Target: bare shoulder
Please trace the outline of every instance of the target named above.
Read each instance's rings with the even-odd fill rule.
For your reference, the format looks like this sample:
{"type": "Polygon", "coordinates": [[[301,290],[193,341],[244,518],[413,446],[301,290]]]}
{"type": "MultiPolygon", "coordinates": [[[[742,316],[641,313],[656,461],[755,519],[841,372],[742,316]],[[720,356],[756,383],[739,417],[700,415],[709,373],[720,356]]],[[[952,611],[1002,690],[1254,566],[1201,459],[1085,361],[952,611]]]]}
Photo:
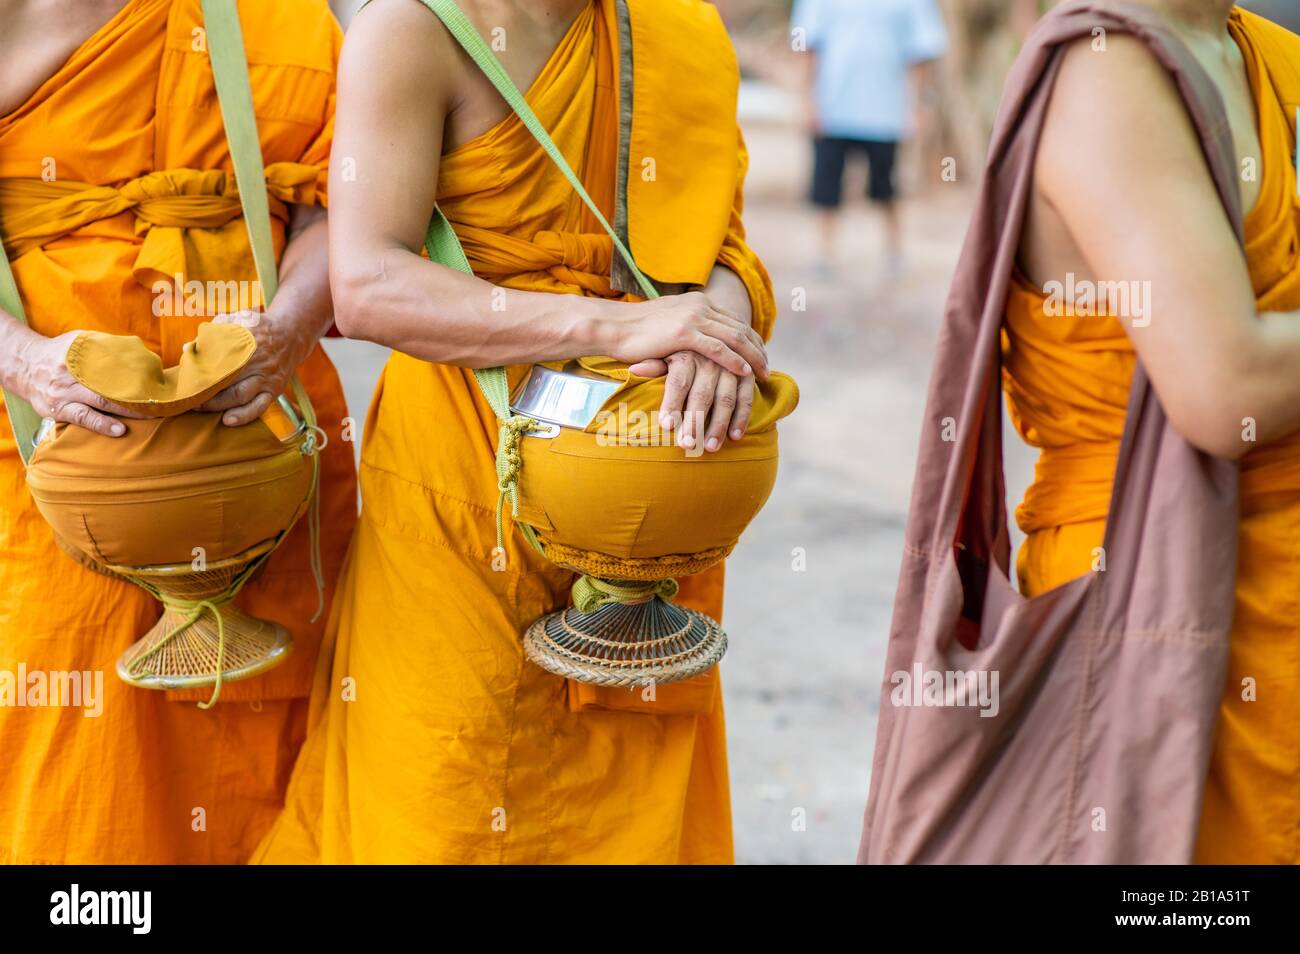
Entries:
{"type": "Polygon", "coordinates": [[[1072,189],[1088,182],[1140,182],[1146,170],[1168,168],[1170,163],[1202,163],[1194,130],[1174,81],[1142,41],[1125,34],[1111,34],[1100,45],[1088,38],[1073,43],[1065,52],[1049,106],[1035,171],[1041,187],[1072,189]],[[1115,176],[1116,165],[1124,167],[1125,176],[1115,176]]]}
{"type": "MultiPolygon", "coordinates": [[[[445,103],[457,80],[458,55],[455,43],[438,18],[419,0],[372,0],[357,13],[346,34],[340,71],[342,83],[351,78],[364,80],[367,86],[378,83],[406,92],[408,101],[412,96],[445,103]]],[[[414,109],[420,103],[409,102],[414,109]]]]}
{"type": "Polygon", "coordinates": [[[1099,42],[1089,38],[1077,40],[1066,48],[1052,99],[1052,113],[1068,112],[1072,119],[1083,119],[1091,115],[1097,121],[1127,122],[1144,114],[1156,115],[1173,110],[1183,113],[1182,102],[1172,78],[1142,41],[1128,34],[1111,34],[1099,42]]]}
{"type": "Polygon", "coordinates": [[[372,55],[376,64],[392,65],[389,56],[398,56],[403,62],[415,58],[425,59],[434,65],[456,60],[456,44],[436,15],[421,0],[371,0],[356,15],[346,34],[348,42],[372,55]]]}

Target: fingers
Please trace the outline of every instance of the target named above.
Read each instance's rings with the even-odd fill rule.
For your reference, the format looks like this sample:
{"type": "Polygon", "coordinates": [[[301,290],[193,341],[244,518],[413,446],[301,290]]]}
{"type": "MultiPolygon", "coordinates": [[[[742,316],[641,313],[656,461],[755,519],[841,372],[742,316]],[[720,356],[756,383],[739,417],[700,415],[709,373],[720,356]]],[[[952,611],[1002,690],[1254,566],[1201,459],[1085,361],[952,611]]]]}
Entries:
{"type": "Polygon", "coordinates": [[[68,402],[61,407],[55,419],[84,428],[100,435],[111,437],[122,437],[125,433],[125,426],[120,422],[80,402],[68,402]]]}
{"type": "Polygon", "coordinates": [[[685,402],[696,373],[696,359],[690,352],[679,352],[667,357],[666,362],[668,367],[664,393],[659,414],[659,424],[662,429],[673,430],[679,426],[685,402]]]}
{"type": "Polygon", "coordinates": [[[267,409],[274,399],[274,395],[269,391],[260,391],[248,404],[228,410],[224,415],[222,419],[223,424],[234,427],[248,424],[260,417],[267,409]]]}
{"type": "Polygon", "coordinates": [[[202,412],[219,412],[246,406],[263,391],[270,390],[266,381],[261,375],[250,375],[229,386],[211,398],[197,409],[202,412]]]}
{"type": "Polygon", "coordinates": [[[213,324],[238,324],[251,329],[258,327],[261,323],[261,312],[252,310],[244,310],[219,314],[210,319],[213,324]]]}
{"type": "Polygon", "coordinates": [[[720,365],[726,370],[741,377],[753,374],[766,379],[768,369],[766,351],[761,339],[749,326],[720,312],[713,312],[710,318],[703,324],[690,348],[720,365]]]}
{"type": "Polygon", "coordinates": [[[726,312],[718,312],[737,336],[733,349],[745,357],[759,377],[765,379],[768,371],[768,360],[766,345],[757,331],[748,323],[726,312]]]}
{"type": "Polygon", "coordinates": [[[149,416],[129,409],[98,394],[77,383],[74,387],[68,389],[65,404],[71,403],[80,404],[112,416],[136,419],[144,419],[149,416]]]}
{"type": "Polygon", "coordinates": [[[715,363],[705,362],[696,368],[694,379],[687,398],[682,426],[678,438],[678,446],[688,450],[696,448],[701,440],[705,422],[715,397],[722,369],[715,363]]]}
{"type": "Polygon", "coordinates": [[[704,437],[704,449],[709,452],[715,452],[720,449],[727,436],[728,431],[737,403],[738,378],[729,372],[722,372],[719,376],[709,415],[708,427],[704,437]]]}
{"type": "Polygon", "coordinates": [[[653,358],[630,365],[628,369],[631,374],[644,378],[656,378],[668,374],[668,366],[665,359],[653,358]]]}
{"type": "Polygon", "coordinates": [[[731,372],[742,376],[755,373],[747,360],[717,337],[699,330],[688,340],[688,349],[731,372]]]}
{"type": "Polygon", "coordinates": [[[755,381],[753,377],[741,379],[738,384],[736,406],[732,417],[730,435],[733,440],[740,440],[744,435],[747,429],[752,411],[755,395],[755,381]]]}

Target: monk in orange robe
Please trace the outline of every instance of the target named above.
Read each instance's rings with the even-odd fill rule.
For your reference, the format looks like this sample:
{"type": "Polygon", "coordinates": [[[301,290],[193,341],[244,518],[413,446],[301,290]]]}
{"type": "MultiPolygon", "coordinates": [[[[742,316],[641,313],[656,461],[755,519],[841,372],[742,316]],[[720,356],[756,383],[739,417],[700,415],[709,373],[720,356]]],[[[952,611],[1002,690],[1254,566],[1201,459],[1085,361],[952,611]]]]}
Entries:
{"type": "Polygon", "coordinates": [[[1221,0],[1147,0],[1173,23],[1222,92],[1239,155],[1246,244],[1244,259],[1173,84],[1142,44],[1128,37],[1107,37],[1104,53],[1088,42],[1067,51],[1035,167],[1035,187],[1004,325],[1004,383],[1012,416],[1024,440],[1041,449],[1034,479],[1016,516],[1028,537],[1017,558],[1021,590],[1031,596],[1099,568],[1104,527],[1134,365],[1139,356],[1172,423],[1189,441],[1211,454],[1241,461],[1241,511],[1234,630],[1197,850],[1198,861],[1217,863],[1300,863],[1300,373],[1300,205],[1294,163],[1300,84],[1300,36],[1221,0]]]}
{"type": "MultiPolygon", "coordinates": [[[[532,362],[608,354],[644,376],[669,375],[662,419],[681,425],[679,443],[709,452],[743,434],[775,312],[769,278],[743,238],[740,192],[747,160],[734,115],[738,73],[726,33],[711,4],[616,0],[460,2],[605,215],[626,237],[640,268],[668,294],[641,302],[616,264],[612,241],[524,126],[430,10],[416,0],[376,0],[357,14],[344,47],[332,188],[331,267],[340,329],[396,348],[381,380],[365,428],[361,473],[363,508],[330,630],[336,658],[315,684],[310,735],[294,774],[285,812],[255,858],[267,862],[727,863],[733,858],[722,702],[717,671],[646,694],[567,682],[525,660],[520,633],[536,617],[566,604],[573,575],[541,559],[515,532],[507,533],[505,566],[496,561],[494,443],[499,428],[469,369],[506,365],[513,385],[532,362]],[[471,277],[425,260],[419,251],[436,201],[458,235],[474,272],[471,277]]],[[[718,618],[721,612],[721,569],[684,580],[679,600],[718,618]]]]}
{"type": "MultiPolygon", "coordinates": [[[[188,284],[256,280],[204,38],[199,0],[97,0],[76,5],[0,0],[0,50],[8,78],[0,94],[0,230],[31,328],[0,314],[0,376],[42,414],[113,435],[115,409],[70,379],[64,359],[70,341],[83,329],[138,336],[171,366],[203,318],[184,306],[188,284]]],[[[317,606],[305,519],[238,598],[247,612],[285,625],[295,637],[295,652],[285,664],[262,677],[224,685],[219,704],[205,712],[194,704],[210,694],[147,691],[125,685],[114,674],[115,659],[159,617],[156,601],[134,585],[86,569],[61,551],[29,495],[9,421],[0,418],[0,861],[22,863],[238,863],[247,859],[277,813],[306,724],[307,697],[324,621],[308,624],[317,606]],[[77,708],[40,706],[27,688],[34,675],[85,673],[103,690],[77,708]]],[[[253,330],[259,350],[239,380],[205,406],[234,427],[257,418],[297,369],[331,440],[321,457],[321,551],[327,585],[336,577],[357,514],[353,452],[340,433],[346,406],[334,369],[316,342],[330,323],[324,204],[340,31],[323,1],[245,0],[239,4],[282,278],[278,296],[253,330]]]]}

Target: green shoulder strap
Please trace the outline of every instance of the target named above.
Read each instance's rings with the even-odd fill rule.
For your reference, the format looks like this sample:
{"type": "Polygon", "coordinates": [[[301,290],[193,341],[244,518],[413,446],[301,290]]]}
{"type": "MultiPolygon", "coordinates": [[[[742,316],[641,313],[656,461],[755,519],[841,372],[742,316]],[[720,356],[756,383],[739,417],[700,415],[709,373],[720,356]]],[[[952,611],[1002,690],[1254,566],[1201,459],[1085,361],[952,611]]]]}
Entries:
{"type": "MultiPolygon", "coordinates": [[[[34,439],[43,419],[26,400],[6,388],[3,392],[4,403],[22,462],[25,466],[34,451],[34,439]]],[[[0,245],[0,307],[26,326],[27,321],[21,298],[6,255],[0,245]]]]}
{"type": "Polygon", "coordinates": [[[263,290],[265,305],[269,305],[278,288],[278,274],[274,254],[270,216],[260,144],[256,123],[246,57],[235,0],[202,0],[201,5],[214,80],[257,274],[263,290]]]}
{"type": "MultiPolygon", "coordinates": [[[[429,9],[436,14],[451,34],[480,68],[551,159],[611,238],[616,249],[629,268],[646,298],[659,298],[659,292],[638,268],[631,253],[596,205],[523,96],[467,17],[452,0],[421,0],[429,9]]],[[[426,236],[426,249],[431,260],[466,273],[472,272],[453,229],[439,209],[435,208],[426,236]]],[[[508,386],[504,368],[475,369],[475,375],[481,389],[498,418],[503,421],[510,419],[508,386]]]]}

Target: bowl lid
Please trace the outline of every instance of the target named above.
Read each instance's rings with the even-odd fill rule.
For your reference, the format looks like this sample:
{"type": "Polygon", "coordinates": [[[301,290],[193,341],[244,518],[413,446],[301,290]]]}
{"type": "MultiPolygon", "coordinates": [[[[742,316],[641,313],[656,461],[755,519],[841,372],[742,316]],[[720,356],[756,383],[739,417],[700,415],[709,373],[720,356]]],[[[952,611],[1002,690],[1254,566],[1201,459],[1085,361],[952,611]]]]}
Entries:
{"type": "Polygon", "coordinates": [[[248,328],[237,324],[208,324],[200,324],[195,341],[186,344],[177,365],[164,369],[160,357],[148,348],[139,337],[88,331],[76,337],[68,352],[67,365],[73,377],[90,390],[133,411],[150,416],[167,417],[184,413],[202,404],[231,383],[250,360],[256,348],[256,340],[248,328]]]}

